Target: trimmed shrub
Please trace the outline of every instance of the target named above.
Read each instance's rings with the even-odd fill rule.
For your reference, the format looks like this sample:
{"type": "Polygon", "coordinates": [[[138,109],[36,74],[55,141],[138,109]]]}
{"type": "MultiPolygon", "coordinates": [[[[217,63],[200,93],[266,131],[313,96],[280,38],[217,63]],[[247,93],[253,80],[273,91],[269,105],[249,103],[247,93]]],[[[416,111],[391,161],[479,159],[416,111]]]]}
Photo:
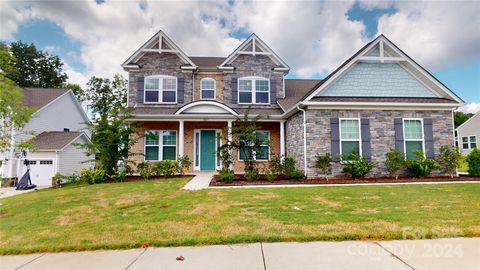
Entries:
{"type": "Polygon", "coordinates": [[[271,169],[267,169],[266,171],[265,169],[265,177],[268,181],[272,182],[276,179],[277,175],[277,174],[274,173],[271,169]]]}
{"type": "Polygon", "coordinates": [[[269,172],[274,175],[278,175],[282,173],[283,170],[282,165],[282,161],[280,156],[276,155],[274,155],[269,161],[269,172]]]}
{"type": "Polygon", "coordinates": [[[91,184],[95,184],[104,183],[106,179],[106,174],[105,170],[99,168],[91,170],[87,169],[82,169],[80,173],[80,182],[91,184]]]}
{"type": "Polygon", "coordinates": [[[149,179],[155,176],[156,176],[157,172],[155,168],[152,163],[148,162],[141,162],[143,163],[139,163],[137,167],[138,172],[142,178],[147,179],[149,179]]]}
{"type": "Polygon", "coordinates": [[[110,175],[110,178],[114,180],[116,182],[123,182],[127,175],[127,171],[124,169],[122,170],[115,170],[113,175],[110,175]]]}
{"type": "Polygon", "coordinates": [[[346,160],[342,161],[343,171],[344,172],[350,174],[352,178],[357,179],[357,178],[361,178],[368,174],[375,165],[375,163],[366,161],[362,156],[358,156],[354,154],[353,154],[351,155],[350,155],[348,160],[346,160]]]}
{"type": "Polygon", "coordinates": [[[460,165],[461,160],[461,156],[460,152],[457,147],[443,145],[445,146],[440,147],[439,155],[437,157],[437,161],[439,164],[441,173],[445,174],[449,174],[452,179],[456,172],[457,169],[460,165]]]}
{"type": "Polygon", "coordinates": [[[222,168],[219,172],[219,176],[222,181],[226,183],[231,183],[235,179],[235,175],[233,171],[234,170],[230,170],[227,168],[222,168]]]}
{"type": "Polygon", "coordinates": [[[423,152],[419,150],[417,150],[414,154],[418,157],[417,158],[413,160],[408,160],[406,163],[406,167],[409,171],[410,175],[416,178],[421,178],[429,176],[432,172],[433,170],[441,168],[435,160],[429,158],[425,158],[423,152]]]}
{"type": "Polygon", "coordinates": [[[323,155],[317,154],[315,158],[315,167],[321,171],[324,176],[325,174],[325,178],[328,179],[328,174],[332,173],[331,172],[331,163],[333,160],[329,153],[327,153],[323,155]]]}
{"type": "Polygon", "coordinates": [[[405,156],[400,151],[395,149],[396,150],[391,150],[385,154],[386,158],[385,165],[388,172],[390,176],[394,176],[396,180],[397,179],[401,170],[405,168],[405,156]]]}
{"type": "Polygon", "coordinates": [[[468,172],[470,176],[480,176],[480,150],[476,148],[474,149],[473,149],[467,157],[466,160],[468,164],[468,172]]]}
{"type": "Polygon", "coordinates": [[[284,158],[283,165],[283,170],[284,174],[288,177],[292,177],[296,172],[297,171],[296,166],[296,161],[293,157],[287,156],[284,158]]]}
{"type": "Polygon", "coordinates": [[[169,160],[164,160],[157,163],[156,162],[155,169],[158,175],[162,175],[166,177],[171,177],[177,174],[179,169],[179,164],[177,161],[169,160]]]}
{"type": "Polygon", "coordinates": [[[259,176],[259,174],[258,169],[255,168],[250,171],[245,172],[245,179],[248,181],[254,181],[258,180],[259,176]]]}

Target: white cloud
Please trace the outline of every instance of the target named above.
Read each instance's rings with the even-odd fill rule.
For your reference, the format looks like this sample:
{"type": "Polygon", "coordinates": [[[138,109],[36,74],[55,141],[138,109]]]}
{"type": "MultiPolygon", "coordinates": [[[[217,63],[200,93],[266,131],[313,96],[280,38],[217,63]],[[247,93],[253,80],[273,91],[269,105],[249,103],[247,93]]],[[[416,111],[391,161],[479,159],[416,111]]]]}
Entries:
{"type": "MultiPolygon", "coordinates": [[[[31,19],[48,19],[59,25],[69,37],[82,44],[79,60],[85,67],[85,71],[80,73],[69,66],[65,68],[72,82],[84,84],[91,75],[109,77],[118,72],[124,73],[119,65],[157,31],[163,29],[188,55],[203,56],[226,56],[240,44],[241,40],[231,36],[234,31],[255,32],[292,67],[292,72],[301,77],[307,77],[333,70],[368,41],[365,36],[365,27],[362,22],[349,20],[346,14],[355,2],[328,1],[324,2],[308,1],[237,1],[232,4],[225,1],[146,1],[142,0],[120,1],[107,1],[99,5],[91,1],[0,1],[0,39],[11,39],[19,24],[31,19]]],[[[435,67],[457,60],[478,57],[480,50],[472,48],[480,43],[480,31],[474,31],[475,26],[480,24],[475,3],[467,3],[453,7],[448,3],[429,2],[424,4],[402,2],[393,4],[400,13],[382,17],[379,24],[382,31],[413,57],[429,67],[435,67]]],[[[365,8],[388,7],[391,1],[379,1],[360,4],[365,8]]]]}
{"type": "Polygon", "coordinates": [[[476,113],[480,111],[480,103],[472,102],[474,103],[469,103],[459,108],[457,111],[460,111],[466,113],[476,113]]]}
{"type": "Polygon", "coordinates": [[[429,69],[437,69],[446,66],[461,63],[466,63],[480,58],[480,33],[479,29],[480,21],[480,16],[478,15],[480,8],[480,2],[476,1],[430,1],[426,2],[408,1],[396,1],[393,6],[399,11],[390,15],[384,15],[380,17],[378,24],[379,33],[383,33],[414,59],[429,69]]]}

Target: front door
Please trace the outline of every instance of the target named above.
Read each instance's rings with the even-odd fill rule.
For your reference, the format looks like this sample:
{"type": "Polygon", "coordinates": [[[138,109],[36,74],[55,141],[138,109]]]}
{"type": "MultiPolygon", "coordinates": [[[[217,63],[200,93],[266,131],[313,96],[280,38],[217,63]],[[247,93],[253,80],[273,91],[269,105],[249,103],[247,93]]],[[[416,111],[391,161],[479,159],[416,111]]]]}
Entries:
{"type": "Polygon", "coordinates": [[[200,170],[211,171],[215,170],[215,140],[216,142],[215,134],[216,134],[215,130],[201,130],[200,137],[200,170]]]}

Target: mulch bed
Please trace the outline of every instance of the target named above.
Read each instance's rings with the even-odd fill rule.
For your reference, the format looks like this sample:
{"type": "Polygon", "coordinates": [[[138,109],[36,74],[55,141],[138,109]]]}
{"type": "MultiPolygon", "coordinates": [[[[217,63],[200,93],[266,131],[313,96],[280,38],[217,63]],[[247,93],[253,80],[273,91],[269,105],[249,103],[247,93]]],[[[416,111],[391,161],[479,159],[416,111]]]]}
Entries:
{"type": "Polygon", "coordinates": [[[128,176],[122,181],[117,181],[113,179],[108,179],[104,182],[109,183],[128,182],[146,181],[155,180],[159,180],[175,178],[189,178],[193,176],[191,175],[178,175],[174,176],[167,178],[163,176],[156,176],[149,179],[144,179],[143,177],[139,176],[128,176]]]}
{"type": "Polygon", "coordinates": [[[215,175],[210,183],[210,186],[233,186],[256,185],[287,185],[310,184],[355,184],[378,183],[394,183],[417,182],[427,182],[470,181],[480,181],[480,177],[475,177],[461,176],[452,178],[444,176],[423,178],[401,177],[397,179],[391,177],[354,179],[350,178],[332,178],[327,180],[323,178],[311,179],[297,179],[299,180],[291,179],[279,178],[273,181],[269,181],[265,179],[260,179],[256,181],[245,181],[242,175],[236,175],[236,179],[231,183],[225,183],[220,179],[219,175],[215,175]]]}

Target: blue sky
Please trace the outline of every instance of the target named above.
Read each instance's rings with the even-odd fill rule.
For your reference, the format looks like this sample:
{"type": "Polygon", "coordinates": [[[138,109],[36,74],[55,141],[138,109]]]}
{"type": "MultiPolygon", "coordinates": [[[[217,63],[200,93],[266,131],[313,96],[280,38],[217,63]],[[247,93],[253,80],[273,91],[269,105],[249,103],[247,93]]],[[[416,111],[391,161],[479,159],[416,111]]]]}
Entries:
{"type": "MultiPolygon", "coordinates": [[[[87,34],[78,33],[79,29],[87,31],[89,26],[85,23],[85,29],[74,24],[76,14],[81,21],[81,14],[75,13],[70,17],[62,17],[53,9],[60,9],[60,4],[56,6],[42,6],[36,7],[32,4],[24,7],[34,14],[37,7],[39,10],[48,8],[53,12],[47,16],[37,16],[33,15],[29,18],[17,21],[14,29],[7,35],[3,34],[2,40],[7,41],[21,40],[25,42],[32,42],[40,48],[60,56],[68,66],[68,72],[72,80],[85,80],[108,67],[116,64],[112,71],[121,72],[119,66],[126,55],[130,54],[133,50],[141,44],[141,39],[146,40],[147,34],[139,35],[127,50],[116,47],[116,42],[112,40],[111,45],[117,51],[122,52],[122,58],[116,59],[104,64],[100,62],[104,54],[100,49],[104,47],[108,50],[108,40],[102,40],[101,35],[91,39],[87,34]],[[98,48],[98,54],[93,53],[98,48]],[[95,48],[95,41],[99,43],[95,48]],[[72,22],[67,21],[71,18],[72,22]]],[[[343,13],[342,23],[354,30],[356,40],[348,41],[348,37],[337,37],[341,41],[354,43],[354,45],[342,44],[336,47],[347,47],[337,55],[323,48],[310,52],[312,56],[318,58],[316,63],[304,64],[306,60],[301,60],[287,55],[285,60],[292,66],[292,71],[289,75],[290,78],[322,78],[352,54],[363,44],[375,37],[379,32],[380,18],[385,17],[381,27],[387,29],[389,25],[386,20],[396,23],[397,28],[401,28],[401,19],[405,17],[409,18],[408,12],[414,13],[412,7],[382,3],[374,5],[370,2],[357,2],[352,5],[347,5],[343,10],[337,11],[342,8],[341,4],[335,5],[335,10],[328,13],[322,13],[332,4],[328,2],[322,5],[315,6],[324,25],[331,23],[333,28],[337,25],[334,21],[329,22],[328,15],[338,11],[335,20],[343,13]]],[[[446,57],[424,56],[432,51],[426,47],[422,52],[421,45],[413,46],[406,41],[398,38],[394,40],[403,50],[402,41],[407,44],[407,53],[421,64],[425,62],[429,71],[452,90],[469,103],[480,103],[480,57],[479,48],[475,49],[476,44],[461,47],[465,51],[471,50],[473,57],[463,56],[463,59],[455,56],[454,44],[438,50],[451,52],[452,56],[446,57]]],[[[218,39],[221,44],[216,46],[221,55],[225,55],[232,51],[238,43],[252,32],[256,32],[261,38],[265,37],[274,50],[280,46],[280,53],[290,49],[282,44],[278,45],[282,40],[289,37],[271,35],[268,30],[259,26],[262,22],[254,16],[248,19],[248,15],[242,16],[245,7],[232,1],[225,5],[218,4],[218,8],[233,12],[237,18],[231,21],[227,14],[214,13],[214,9],[202,12],[202,5],[198,5],[202,13],[196,28],[194,23],[194,28],[212,35],[217,31],[218,39]],[[207,23],[210,28],[217,27],[213,32],[204,29],[207,23]]],[[[161,28],[168,33],[173,33],[174,39],[188,53],[193,50],[192,56],[201,54],[200,48],[196,48],[195,40],[190,42],[180,34],[176,34],[176,28],[181,28],[183,24],[175,27],[177,18],[173,16],[159,19],[145,15],[148,10],[153,10],[154,6],[160,3],[140,2],[141,7],[138,12],[125,18],[136,18],[141,27],[144,23],[150,33],[161,28]],[[143,15],[147,18],[137,18],[143,15]],[[159,22],[152,24],[155,20],[159,22]]],[[[101,19],[102,13],[108,16],[104,11],[96,12],[96,8],[112,9],[109,5],[114,5],[109,1],[102,1],[98,4],[86,3],[85,9],[92,14],[92,22],[91,27],[97,27],[92,23],[98,20],[102,27],[115,27],[113,23],[109,26],[101,19]]],[[[322,44],[332,36],[343,31],[339,22],[339,29],[313,39],[311,47],[322,46],[327,46],[322,44]],[[316,44],[317,39],[320,45],[316,44]]],[[[395,29],[385,30],[392,33],[393,37],[402,36],[396,32],[401,31],[409,33],[410,29],[395,29]]],[[[179,9],[172,1],[161,8],[179,9]]],[[[68,13],[70,8],[67,4],[57,12],[68,13]]],[[[440,9],[444,7],[432,6],[431,17],[436,8],[440,9]]],[[[423,34],[433,35],[439,29],[431,28],[435,31],[423,34]]],[[[447,42],[453,43],[458,42],[453,38],[447,42]]],[[[441,36],[436,42],[442,45],[441,36]]],[[[71,6],[72,12],[79,8],[71,6]]],[[[271,16],[270,21],[277,19],[271,16]]],[[[291,31],[302,31],[298,28],[291,31]]],[[[17,11],[22,9],[15,6],[17,11]]],[[[84,20],[91,19],[85,16],[84,20]]],[[[121,5],[119,9],[125,8],[121,5]]]]}

